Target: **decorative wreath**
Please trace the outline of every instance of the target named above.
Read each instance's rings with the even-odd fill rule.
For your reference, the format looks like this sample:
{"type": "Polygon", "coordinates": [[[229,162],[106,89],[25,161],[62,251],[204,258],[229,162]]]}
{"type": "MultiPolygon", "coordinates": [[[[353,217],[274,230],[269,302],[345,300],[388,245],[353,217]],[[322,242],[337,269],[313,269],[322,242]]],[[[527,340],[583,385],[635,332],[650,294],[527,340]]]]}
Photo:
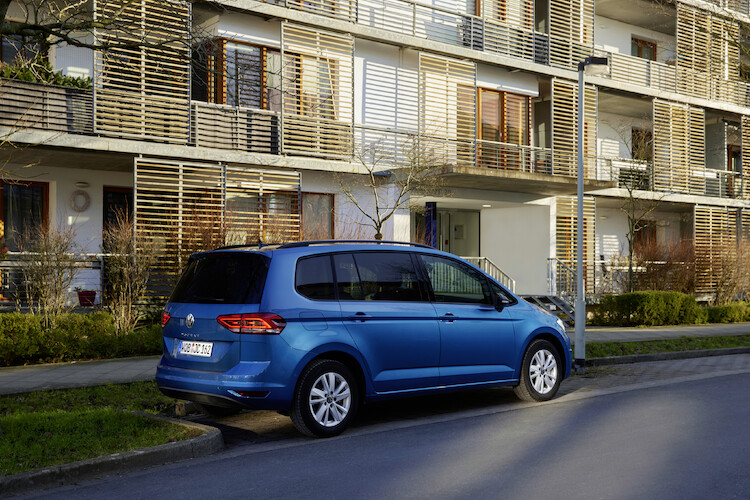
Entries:
{"type": "Polygon", "coordinates": [[[76,190],[71,194],[70,201],[71,208],[76,212],[82,212],[88,209],[91,201],[89,195],[86,191],[82,190],[76,190]]]}

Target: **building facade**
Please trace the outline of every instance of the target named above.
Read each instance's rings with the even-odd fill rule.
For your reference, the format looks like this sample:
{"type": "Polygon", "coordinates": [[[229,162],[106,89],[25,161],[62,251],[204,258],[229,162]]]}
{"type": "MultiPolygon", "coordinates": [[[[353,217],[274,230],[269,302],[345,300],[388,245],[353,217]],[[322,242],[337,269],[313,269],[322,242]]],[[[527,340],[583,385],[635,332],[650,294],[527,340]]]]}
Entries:
{"type": "MultiPolygon", "coordinates": [[[[48,222],[73,228],[81,251],[95,260],[101,252],[103,227],[121,210],[134,216],[137,237],[157,241],[161,255],[155,275],[168,283],[191,251],[224,244],[336,238],[371,238],[375,232],[343,190],[349,190],[366,213],[376,210],[367,168],[375,172],[381,207],[397,195],[393,177],[427,161],[441,181],[438,189],[416,191],[384,226],[385,239],[425,241],[478,262],[523,295],[570,295],[574,286],[578,112],[578,63],[592,54],[608,58],[607,75],[586,77],[582,144],[584,159],[584,251],[587,293],[608,293],[622,288],[623,259],[630,252],[629,239],[639,248],[656,247],[670,260],[669,249],[688,244],[695,257],[694,290],[709,294],[715,289],[727,251],[750,237],[750,85],[745,76],[744,23],[750,21],[747,2],[687,0],[619,2],[615,0],[225,0],[187,3],[140,0],[126,10],[131,29],[163,41],[158,47],[99,51],[59,45],[46,54],[54,68],[72,76],[91,76],[91,90],[3,80],[0,89],[0,127],[16,147],[4,148],[3,215],[5,245],[13,256],[21,228],[48,222]],[[635,207],[637,232],[629,228],[635,207]]],[[[101,270],[91,265],[76,278],[86,288],[99,288],[101,270]]],[[[23,46],[23,40],[4,40],[2,58],[9,65],[23,46]]],[[[3,293],[12,296],[12,265],[4,261],[3,293]]],[[[114,7],[112,3],[94,4],[98,13],[114,7]]],[[[118,33],[96,32],[101,41],[118,33]]]]}

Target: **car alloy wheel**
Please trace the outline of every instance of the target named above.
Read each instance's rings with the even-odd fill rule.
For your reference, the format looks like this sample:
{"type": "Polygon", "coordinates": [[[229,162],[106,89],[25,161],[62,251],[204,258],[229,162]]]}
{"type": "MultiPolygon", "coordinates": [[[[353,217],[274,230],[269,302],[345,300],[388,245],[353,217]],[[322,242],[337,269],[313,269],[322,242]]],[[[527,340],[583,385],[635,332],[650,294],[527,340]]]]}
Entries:
{"type": "Polygon", "coordinates": [[[304,434],[314,437],[330,437],[341,433],[349,424],[354,417],[359,403],[359,389],[351,370],[344,364],[338,361],[325,359],[312,361],[303,371],[298,381],[290,414],[293,423],[298,430],[304,434]]]}
{"type": "Polygon", "coordinates": [[[546,394],[553,390],[557,381],[558,375],[557,363],[554,355],[549,351],[545,349],[540,349],[534,355],[529,366],[529,376],[534,389],[541,394],[546,394]]]}
{"type": "Polygon", "coordinates": [[[309,394],[309,407],[312,415],[317,423],[325,427],[332,427],[341,423],[346,417],[349,412],[351,405],[351,391],[348,383],[341,375],[335,372],[329,372],[323,374],[315,381],[309,394]]]}
{"type": "Polygon", "coordinates": [[[557,348],[549,341],[542,339],[536,339],[531,342],[524,355],[521,367],[519,385],[514,388],[516,395],[524,401],[546,401],[552,399],[558,391],[561,381],[559,368],[560,364],[560,358],[557,348]]]}

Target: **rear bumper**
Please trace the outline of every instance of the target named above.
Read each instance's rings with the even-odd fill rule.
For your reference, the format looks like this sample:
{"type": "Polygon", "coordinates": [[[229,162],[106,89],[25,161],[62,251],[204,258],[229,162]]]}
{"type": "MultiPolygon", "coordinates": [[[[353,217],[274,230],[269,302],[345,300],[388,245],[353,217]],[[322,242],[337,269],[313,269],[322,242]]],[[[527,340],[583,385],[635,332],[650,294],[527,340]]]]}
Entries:
{"type": "Polygon", "coordinates": [[[226,372],[215,372],[187,369],[170,366],[163,357],[156,370],[156,382],[160,390],[169,396],[205,404],[227,407],[238,407],[252,409],[287,410],[291,405],[294,386],[257,381],[257,377],[268,363],[256,363],[242,362],[226,372]],[[242,397],[238,393],[249,391],[267,393],[264,397],[242,397]]]}

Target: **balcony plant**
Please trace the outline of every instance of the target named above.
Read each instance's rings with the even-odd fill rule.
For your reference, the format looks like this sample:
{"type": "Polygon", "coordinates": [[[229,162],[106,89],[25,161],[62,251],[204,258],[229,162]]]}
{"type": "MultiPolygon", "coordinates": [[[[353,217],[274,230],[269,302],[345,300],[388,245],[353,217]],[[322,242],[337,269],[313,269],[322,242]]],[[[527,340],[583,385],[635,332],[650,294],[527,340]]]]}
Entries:
{"type": "Polygon", "coordinates": [[[85,89],[92,89],[92,81],[90,77],[73,77],[65,75],[60,71],[55,72],[49,62],[41,56],[34,59],[25,61],[17,60],[12,64],[7,64],[0,66],[0,78],[52,85],[64,86],[85,89]]]}

